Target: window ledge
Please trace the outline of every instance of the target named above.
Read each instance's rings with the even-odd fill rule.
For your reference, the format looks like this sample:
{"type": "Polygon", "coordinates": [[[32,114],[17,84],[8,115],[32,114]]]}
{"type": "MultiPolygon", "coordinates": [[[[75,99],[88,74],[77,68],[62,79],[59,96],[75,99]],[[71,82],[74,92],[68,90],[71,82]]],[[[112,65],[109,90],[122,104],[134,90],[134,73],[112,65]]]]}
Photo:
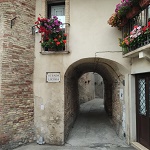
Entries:
{"type": "Polygon", "coordinates": [[[43,55],[47,55],[58,54],[69,54],[71,52],[69,51],[41,51],[40,53],[43,55]]]}
{"type": "Polygon", "coordinates": [[[141,52],[148,53],[146,52],[150,51],[150,44],[148,44],[146,45],[141,47],[136,49],[137,50],[134,50],[130,52],[128,52],[128,53],[123,55],[123,58],[128,58],[139,57],[139,53],[141,52]]]}

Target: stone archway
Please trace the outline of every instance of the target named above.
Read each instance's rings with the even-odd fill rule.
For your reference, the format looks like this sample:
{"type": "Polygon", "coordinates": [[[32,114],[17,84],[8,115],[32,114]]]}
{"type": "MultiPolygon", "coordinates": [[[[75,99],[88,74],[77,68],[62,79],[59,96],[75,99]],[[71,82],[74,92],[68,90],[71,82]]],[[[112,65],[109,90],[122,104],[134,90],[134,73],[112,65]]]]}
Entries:
{"type": "Polygon", "coordinates": [[[91,72],[95,72],[102,76],[104,83],[105,87],[104,91],[104,106],[107,113],[112,119],[113,122],[116,128],[116,130],[119,134],[122,129],[122,125],[123,103],[120,102],[118,90],[121,86],[123,89],[123,85],[124,75],[119,72],[119,69],[116,62],[110,60],[99,58],[87,58],[78,61],[72,64],[67,70],[65,74],[64,82],[65,96],[65,103],[64,105],[65,109],[64,116],[64,130],[65,138],[68,136],[69,132],[75,121],[79,111],[79,106],[78,85],[78,80],[84,73],[91,72]]]}

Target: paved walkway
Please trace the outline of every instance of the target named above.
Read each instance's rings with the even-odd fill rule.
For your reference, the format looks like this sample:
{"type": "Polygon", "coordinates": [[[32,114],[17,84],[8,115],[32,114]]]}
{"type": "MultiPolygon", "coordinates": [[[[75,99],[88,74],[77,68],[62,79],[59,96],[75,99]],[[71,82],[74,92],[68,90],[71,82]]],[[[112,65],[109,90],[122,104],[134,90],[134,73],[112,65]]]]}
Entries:
{"type": "Polygon", "coordinates": [[[81,111],[79,116],[71,132],[65,145],[66,146],[56,146],[42,145],[32,144],[15,149],[17,150],[135,150],[134,148],[130,147],[122,140],[117,136],[111,124],[107,115],[104,110],[103,102],[104,101],[99,99],[95,99],[91,101],[81,105],[81,111]]]}

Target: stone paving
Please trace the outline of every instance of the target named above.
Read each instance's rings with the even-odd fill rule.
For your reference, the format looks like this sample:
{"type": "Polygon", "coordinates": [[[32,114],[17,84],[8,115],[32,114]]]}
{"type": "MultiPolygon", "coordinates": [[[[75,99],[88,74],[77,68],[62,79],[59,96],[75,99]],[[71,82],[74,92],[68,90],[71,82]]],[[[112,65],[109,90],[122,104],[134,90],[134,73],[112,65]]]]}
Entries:
{"type": "Polygon", "coordinates": [[[63,146],[56,146],[42,145],[32,144],[25,146],[20,147],[15,150],[135,150],[134,148],[127,145],[125,141],[119,138],[116,133],[112,126],[108,117],[104,110],[103,101],[99,99],[95,99],[91,101],[81,105],[80,112],[80,114],[71,132],[65,145],[63,146]]]}

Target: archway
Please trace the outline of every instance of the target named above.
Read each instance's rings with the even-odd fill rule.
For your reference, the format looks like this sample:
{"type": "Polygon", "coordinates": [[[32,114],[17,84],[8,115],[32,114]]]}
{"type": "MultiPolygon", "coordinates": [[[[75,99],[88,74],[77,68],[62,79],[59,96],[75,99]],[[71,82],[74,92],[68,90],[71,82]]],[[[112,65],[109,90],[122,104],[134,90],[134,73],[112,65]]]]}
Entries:
{"type": "MultiPolygon", "coordinates": [[[[105,59],[99,58],[85,58],[74,63],[68,68],[65,74],[64,84],[65,94],[65,101],[64,108],[65,106],[64,119],[64,129],[65,137],[66,139],[69,133],[69,132],[75,121],[79,111],[79,100],[78,83],[78,79],[85,73],[90,72],[94,72],[102,76],[104,83],[104,106],[107,113],[111,118],[118,134],[119,134],[121,129],[123,133],[122,123],[123,109],[122,109],[124,104],[120,101],[119,97],[119,93],[118,89],[120,88],[124,88],[123,84],[124,78],[124,74],[122,74],[119,70],[119,64],[113,61],[105,59]]],[[[122,65],[122,71],[124,67],[122,65]]]]}
{"type": "Polygon", "coordinates": [[[103,78],[98,74],[94,72],[89,72],[84,74],[79,78],[78,83],[79,98],[79,102],[80,104],[85,103],[95,98],[99,98],[103,99],[104,95],[104,89],[103,78]]]}

